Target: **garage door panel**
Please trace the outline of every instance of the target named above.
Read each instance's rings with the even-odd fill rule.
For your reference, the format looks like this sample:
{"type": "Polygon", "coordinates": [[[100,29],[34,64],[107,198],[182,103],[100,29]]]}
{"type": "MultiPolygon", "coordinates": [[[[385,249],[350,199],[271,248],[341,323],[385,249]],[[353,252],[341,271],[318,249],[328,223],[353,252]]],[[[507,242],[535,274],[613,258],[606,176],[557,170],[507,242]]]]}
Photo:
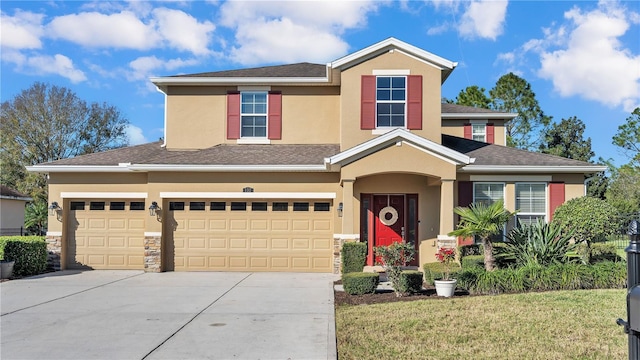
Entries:
{"type": "Polygon", "coordinates": [[[96,269],[144,269],[144,237],[145,221],[149,214],[145,211],[132,210],[127,206],[112,210],[108,201],[101,200],[96,202],[105,205],[95,210],[91,210],[90,201],[84,201],[84,210],[81,206],[83,201],[73,201],[81,205],[76,208],[70,206],[66,234],[66,264],[69,268],[80,267],[90,267],[96,269]]]}
{"type": "Polygon", "coordinates": [[[298,271],[331,272],[333,268],[333,213],[328,211],[293,211],[292,202],[289,202],[288,211],[272,211],[270,202],[267,211],[261,210],[252,211],[252,203],[247,203],[246,211],[230,211],[230,201],[226,201],[226,211],[210,210],[208,205],[204,211],[190,211],[185,205],[185,210],[172,212],[176,224],[186,224],[186,227],[177,226],[173,234],[175,258],[175,270],[260,271],[298,271]],[[209,259],[205,265],[199,259],[204,255],[209,259]],[[206,228],[202,229],[202,222],[206,223],[206,228]],[[203,236],[206,246],[202,247],[203,236]]]}

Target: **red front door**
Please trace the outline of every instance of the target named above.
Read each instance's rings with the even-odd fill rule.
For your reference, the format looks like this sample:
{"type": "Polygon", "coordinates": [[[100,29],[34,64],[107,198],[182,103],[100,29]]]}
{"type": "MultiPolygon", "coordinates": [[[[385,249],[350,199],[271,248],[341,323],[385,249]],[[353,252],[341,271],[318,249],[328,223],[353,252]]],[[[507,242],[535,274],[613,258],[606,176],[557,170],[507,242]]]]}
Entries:
{"type": "MultiPolygon", "coordinates": [[[[395,242],[403,242],[405,227],[405,218],[404,214],[405,204],[405,195],[373,195],[374,236],[373,247],[380,246],[388,246],[395,242]]],[[[380,260],[376,257],[376,263],[380,260]]]]}

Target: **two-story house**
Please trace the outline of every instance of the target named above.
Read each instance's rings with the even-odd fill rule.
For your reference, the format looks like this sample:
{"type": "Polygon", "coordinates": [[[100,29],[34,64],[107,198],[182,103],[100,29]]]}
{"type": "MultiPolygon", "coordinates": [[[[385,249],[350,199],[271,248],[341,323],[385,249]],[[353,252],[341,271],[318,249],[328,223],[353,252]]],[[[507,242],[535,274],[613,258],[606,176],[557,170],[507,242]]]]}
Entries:
{"type": "Polygon", "coordinates": [[[441,103],[441,86],[457,64],[392,37],[327,64],[304,63],[165,77],[150,79],[165,96],[165,140],[33,166],[29,170],[49,173],[49,196],[52,210],[47,237],[51,251],[60,255],[61,268],[88,267],[99,269],[144,269],[148,271],[186,270],[339,272],[339,249],[344,241],[360,241],[369,244],[368,263],[373,264],[373,247],[403,241],[414,245],[419,254],[416,264],[435,261],[434,253],[439,245],[456,243],[447,234],[455,228],[453,207],[477,201],[503,200],[509,210],[519,210],[518,219],[528,221],[538,218],[550,219],[555,208],[566,200],[583,195],[585,175],[605,170],[603,166],[505,147],[505,123],[517,115],[441,103]]]}

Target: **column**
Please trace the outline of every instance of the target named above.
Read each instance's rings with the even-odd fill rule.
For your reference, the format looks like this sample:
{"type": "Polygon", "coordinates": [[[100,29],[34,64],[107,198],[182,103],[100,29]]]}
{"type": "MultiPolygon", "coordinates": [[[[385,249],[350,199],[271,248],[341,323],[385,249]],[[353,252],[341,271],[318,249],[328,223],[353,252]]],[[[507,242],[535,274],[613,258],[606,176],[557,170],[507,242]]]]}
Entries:
{"type": "Polygon", "coordinates": [[[439,246],[448,245],[451,243],[455,246],[455,237],[451,237],[446,234],[454,230],[454,215],[453,211],[454,207],[454,180],[448,179],[441,179],[440,220],[440,226],[438,238],[439,246]]]}

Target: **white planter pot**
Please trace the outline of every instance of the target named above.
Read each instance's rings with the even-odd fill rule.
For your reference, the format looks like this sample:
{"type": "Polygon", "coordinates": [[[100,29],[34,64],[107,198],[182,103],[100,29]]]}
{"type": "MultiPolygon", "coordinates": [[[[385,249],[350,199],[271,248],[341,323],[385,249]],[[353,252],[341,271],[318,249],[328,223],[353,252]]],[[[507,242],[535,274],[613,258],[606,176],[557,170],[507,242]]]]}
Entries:
{"type": "Polygon", "coordinates": [[[4,261],[4,260],[0,262],[0,277],[3,279],[7,279],[11,277],[12,275],[15,262],[13,261],[4,261]]]}
{"type": "Polygon", "coordinates": [[[435,280],[434,283],[436,288],[436,292],[438,296],[448,297],[452,297],[454,295],[455,287],[456,289],[457,280],[453,279],[455,280],[435,280]]]}

